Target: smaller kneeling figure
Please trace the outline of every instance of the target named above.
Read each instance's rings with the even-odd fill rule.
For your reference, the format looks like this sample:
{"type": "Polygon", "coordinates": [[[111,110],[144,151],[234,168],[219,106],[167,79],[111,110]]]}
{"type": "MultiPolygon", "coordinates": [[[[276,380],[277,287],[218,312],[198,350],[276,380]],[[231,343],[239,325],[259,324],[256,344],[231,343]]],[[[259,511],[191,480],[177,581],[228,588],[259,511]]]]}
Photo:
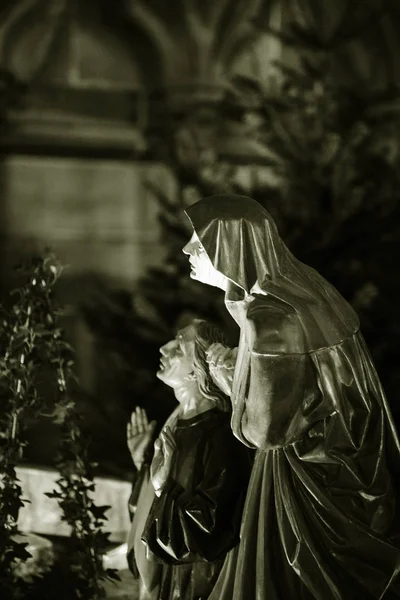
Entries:
{"type": "Polygon", "coordinates": [[[151,480],[156,493],[141,539],[146,545],[148,559],[161,562],[163,567],[155,590],[147,590],[149,598],[160,600],[205,600],[210,595],[227,553],[238,543],[243,506],[252,463],[251,453],[233,436],[230,426],[230,399],[213,383],[206,359],[206,352],[210,345],[222,341],[219,331],[204,321],[196,320],[179,332],[175,339],[161,348],[161,367],[157,375],[164,382],[173,388],[180,407],[178,418],[173,427],[165,426],[155,444],[155,452],[151,467],[151,480]]]}

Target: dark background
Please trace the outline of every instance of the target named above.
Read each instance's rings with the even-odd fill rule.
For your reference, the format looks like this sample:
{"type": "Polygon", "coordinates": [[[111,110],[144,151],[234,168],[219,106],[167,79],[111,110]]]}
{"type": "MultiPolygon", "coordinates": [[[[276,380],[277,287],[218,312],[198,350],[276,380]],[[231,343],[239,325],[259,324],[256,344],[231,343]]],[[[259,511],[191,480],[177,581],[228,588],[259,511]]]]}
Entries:
{"type": "MultiPolygon", "coordinates": [[[[400,330],[398,312],[400,289],[397,271],[399,240],[399,147],[400,7],[396,0],[222,0],[187,2],[156,0],[146,1],[3,0],[0,9],[0,246],[1,292],[4,303],[18,279],[12,268],[21,258],[50,245],[67,268],[57,287],[57,301],[65,307],[63,321],[67,335],[76,351],[81,390],[78,397],[93,457],[100,462],[101,472],[127,477],[132,469],[125,442],[125,424],[135,405],[143,405],[160,426],[175,404],[170,392],[155,378],[159,347],[174,334],[176,327],[194,316],[203,316],[225,327],[233,344],[238,334],[222,305],[222,293],[189,280],[187,263],[181,251],[190,233],[181,209],[208,193],[230,190],[251,194],[274,215],[286,244],[300,259],[321,271],[359,312],[363,331],[387,393],[397,423],[400,419],[398,353],[400,330]]],[[[26,460],[40,464],[53,464],[59,431],[45,419],[30,432],[26,460]]]]}

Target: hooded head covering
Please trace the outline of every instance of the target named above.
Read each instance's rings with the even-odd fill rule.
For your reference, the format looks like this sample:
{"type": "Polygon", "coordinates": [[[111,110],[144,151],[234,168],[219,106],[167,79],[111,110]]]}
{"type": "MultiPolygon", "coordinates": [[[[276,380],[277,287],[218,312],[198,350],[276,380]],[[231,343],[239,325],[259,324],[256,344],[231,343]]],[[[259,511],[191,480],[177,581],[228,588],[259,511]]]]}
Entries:
{"type": "Polygon", "coordinates": [[[400,595],[399,490],[400,445],[388,405],[359,327],[357,316],[335,288],[314,270],[295,259],[283,243],[269,213],[252,199],[243,196],[225,195],[204,198],[187,210],[187,214],[214,267],[255,299],[245,298],[246,319],[252,320],[267,339],[277,333],[290,342],[302,328],[305,340],[305,351],[319,350],[306,356],[289,350],[278,360],[268,352],[253,351],[247,347],[246,335],[239,347],[231,398],[233,407],[232,430],[245,445],[250,432],[258,449],[248,489],[239,545],[228,557],[210,599],[237,600],[245,597],[298,598],[379,598],[400,595]],[[270,452],[268,433],[281,436],[281,447],[270,452]],[[283,325],[273,319],[275,306],[283,310],[283,325]],[[285,329],[285,321],[293,321],[296,327],[285,329]],[[285,576],[276,578],[276,569],[285,576]]]}
{"type": "Polygon", "coordinates": [[[191,206],[185,211],[214,268],[243,290],[246,294],[250,294],[257,284],[256,293],[272,296],[285,303],[295,311],[300,319],[305,335],[305,352],[337,344],[355,333],[359,327],[358,316],[333,286],[313,269],[297,260],[287,248],[281,239],[274,221],[269,213],[258,203],[250,197],[229,194],[209,196],[191,206]]]}

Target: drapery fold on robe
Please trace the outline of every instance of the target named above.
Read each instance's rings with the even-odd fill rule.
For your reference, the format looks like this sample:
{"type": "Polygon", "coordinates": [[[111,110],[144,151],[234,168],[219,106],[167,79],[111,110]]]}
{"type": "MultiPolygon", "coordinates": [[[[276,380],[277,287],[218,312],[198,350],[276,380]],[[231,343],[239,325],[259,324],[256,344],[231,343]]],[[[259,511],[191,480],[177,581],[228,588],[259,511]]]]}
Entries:
{"type": "Polygon", "coordinates": [[[141,536],[153,501],[155,496],[154,490],[150,478],[150,466],[144,464],[139,472],[133,488],[131,497],[129,503],[129,510],[133,517],[130,531],[128,536],[127,545],[127,560],[130,569],[135,578],[140,580],[142,586],[148,590],[153,590],[153,599],[157,598],[156,587],[161,578],[161,572],[162,566],[153,561],[149,560],[146,555],[146,548],[141,540],[141,536]]]}
{"type": "MultiPolygon", "coordinates": [[[[398,441],[382,390],[362,336],[357,334],[335,347],[323,349],[304,357],[319,376],[317,381],[313,375],[306,384],[310,390],[315,384],[315,395],[323,398],[327,405],[335,408],[331,415],[319,420],[297,441],[280,448],[258,450],[246,498],[240,546],[226,561],[210,600],[238,600],[245,597],[251,600],[315,599],[337,600],[347,599],[400,598],[400,582],[397,578],[400,562],[398,489],[400,480],[398,441]]],[[[266,357],[264,363],[273,379],[275,357],[266,357]]],[[[247,422],[247,431],[254,441],[258,434],[247,422]]],[[[278,369],[274,371],[278,379],[281,375],[278,369]]]]}
{"type": "Polygon", "coordinates": [[[165,571],[161,585],[161,598],[166,600],[176,598],[191,600],[195,598],[208,598],[227,553],[238,543],[243,506],[251,465],[249,451],[236,440],[230,428],[229,415],[214,408],[191,419],[178,421],[174,435],[177,445],[174,465],[168,481],[160,496],[155,498],[142,536],[151,557],[171,566],[169,571],[165,571]]]}
{"type": "Polygon", "coordinates": [[[235,196],[216,196],[201,200],[186,211],[213,266],[230,280],[225,300],[227,308],[241,329],[232,393],[232,430],[241,441],[257,450],[245,504],[240,545],[228,556],[209,600],[359,600],[400,598],[400,549],[399,528],[400,445],[386,399],[359,328],[358,319],[353,310],[340,295],[322,276],[296,259],[284,245],[269,214],[252,199],[235,196]]]}
{"type": "MultiPolygon", "coordinates": [[[[140,580],[141,589],[145,591],[146,600],[157,600],[159,596],[158,586],[162,579],[162,572],[163,566],[152,560],[147,558],[146,553],[146,548],[141,538],[155,495],[154,489],[150,477],[150,467],[153,455],[153,448],[151,444],[145,453],[142,467],[136,475],[133,485],[131,496],[128,503],[128,507],[132,520],[131,528],[128,536],[127,545],[127,558],[129,567],[133,575],[140,580]]],[[[174,429],[181,410],[179,405],[177,406],[165,423],[163,429],[168,426],[174,429]]]]}

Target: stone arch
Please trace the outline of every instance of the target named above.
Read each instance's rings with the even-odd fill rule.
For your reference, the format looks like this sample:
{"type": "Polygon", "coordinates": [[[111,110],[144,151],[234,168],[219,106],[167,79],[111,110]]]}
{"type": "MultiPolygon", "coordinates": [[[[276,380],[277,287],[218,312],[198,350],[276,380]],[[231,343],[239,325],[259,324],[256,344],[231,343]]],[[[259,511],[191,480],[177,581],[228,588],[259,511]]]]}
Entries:
{"type": "Polygon", "coordinates": [[[246,45],[255,33],[251,20],[260,8],[260,0],[250,0],[246,2],[237,2],[237,0],[169,0],[167,12],[165,1],[155,0],[150,2],[127,0],[127,10],[132,20],[146,32],[163,59],[164,87],[198,84],[220,85],[233,59],[246,45]]]}

